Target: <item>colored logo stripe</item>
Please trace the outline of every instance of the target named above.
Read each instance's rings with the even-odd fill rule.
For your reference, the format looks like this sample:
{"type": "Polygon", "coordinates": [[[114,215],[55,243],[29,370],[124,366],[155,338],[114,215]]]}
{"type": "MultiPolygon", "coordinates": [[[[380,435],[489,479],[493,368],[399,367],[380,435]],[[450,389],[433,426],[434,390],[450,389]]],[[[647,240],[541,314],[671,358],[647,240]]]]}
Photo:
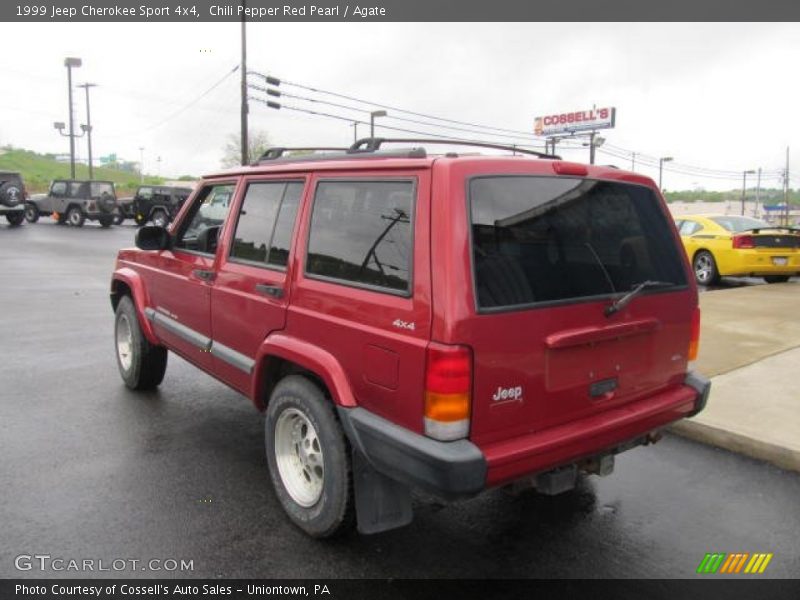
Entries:
{"type": "Polygon", "coordinates": [[[759,574],[764,572],[767,566],[773,557],[773,553],[755,553],[751,555],[750,553],[706,553],[696,572],[700,574],[737,574],[743,572],[749,574],[759,574]]]}

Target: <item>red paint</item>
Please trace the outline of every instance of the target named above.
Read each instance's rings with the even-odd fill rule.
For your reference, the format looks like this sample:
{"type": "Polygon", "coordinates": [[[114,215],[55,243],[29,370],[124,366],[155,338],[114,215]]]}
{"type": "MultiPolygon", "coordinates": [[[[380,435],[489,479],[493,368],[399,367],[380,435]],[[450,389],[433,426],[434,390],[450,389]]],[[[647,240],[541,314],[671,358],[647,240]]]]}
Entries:
{"type": "MultiPolygon", "coordinates": [[[[293,245],[285,271],[231,262],[227,259],[233,233],[232,219],[222,228],[217,256],[209,257],[178,251],[121,250],[114,278],[130,286],[138,309],[162,307],[175,315],[181,323],[255,361],[251,374],[196,349],[161,327],[145,333],[249,397],[259,409],[264,407],[268,367],[277,360],[291,361],[324,382],[334,403],[348,407],[361,406],[411,431],[422,433],[426,387],[442,393],[466,392],[472,397],[470,440],[484,452],[489,464],[489,484],[496,484],[580,458],[638,436],[685,416],[693,409],[694,391],[683,385],[697,304],[697,292],[693,283],[682,291],[643,295],[609,319],[602,312],[608,301],[586,301],[491,314],[477,314],[472,278],[466,192],[468,178],[478,175],[558,175],[629,182],[652,188],[665,216],[669,213],[651,179],[612,168],[516,157],[432,157],[288,163],[239,168],[207,179],[200,185],[237,181],[231,216],[240,209],[247,180],[302,177],[306,183],[293,233],[293,245]],[[304,271],[314,189],[319,178],[382,178],[410,178],[416,182],[412,295],[405,297],[308,277],[304,271]],[[618,388],[596,399],[588,394],[591,383],[617,377],[618,388]],[[256,293],[256,283],[280,286],[285,294],[277,299],[256,293]],[[442,353],[436,348],[464,348],[470,364],[442,353]],[[191,273],[201,267],[217,274],[212,282],[197,280],[191,273]],[[492,401],[499,389],[512,389],[507,401],[492,401]]],[[[170,229],[177,232],[196,197],[196,193],[186,203],[170,229]]],[[[688,281],[693,282],[688,262],[683,258],[688,281]]],[[[676,246],[680,242],[673,226],[672,237],[676,246]]]]}

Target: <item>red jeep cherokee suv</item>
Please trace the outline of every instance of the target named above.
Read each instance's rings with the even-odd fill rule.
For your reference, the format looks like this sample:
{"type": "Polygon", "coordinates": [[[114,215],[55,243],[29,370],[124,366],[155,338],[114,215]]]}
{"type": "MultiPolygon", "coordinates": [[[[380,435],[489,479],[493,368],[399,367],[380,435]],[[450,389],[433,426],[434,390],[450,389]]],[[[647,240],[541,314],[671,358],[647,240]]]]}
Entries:
{"type": "Polygon", "coordinates": [[[275,493],[292,521],[312,536],[327,537],[355,524],[366,534],[409,523],[412,487],[450,500],[514,482],[528,483],[545,495],[573,488],[579,471],[604,475],[612,470],[615,453],[656,440],[659,428],[703,409],[709,393],[709,381],[687,369],[698,348],[699,316],[696,286],[664,202],[651,179],[618,169],[565,162],[551,156],[427,154],[423,147],[394,151],[381,150],[382,142],[432,143],[438,140],[385,140],[372,137],[342,151],[287,157],[282,148],[270,150],[255,164],[204,178],[168,230],[150,225],[138,231],[135,249],[120,250],[111,284],[118,366],[126,386],[136,390],[153,388],[163,381],[169,349],[244,395],[266,414],[266,453],[275,493]]]}

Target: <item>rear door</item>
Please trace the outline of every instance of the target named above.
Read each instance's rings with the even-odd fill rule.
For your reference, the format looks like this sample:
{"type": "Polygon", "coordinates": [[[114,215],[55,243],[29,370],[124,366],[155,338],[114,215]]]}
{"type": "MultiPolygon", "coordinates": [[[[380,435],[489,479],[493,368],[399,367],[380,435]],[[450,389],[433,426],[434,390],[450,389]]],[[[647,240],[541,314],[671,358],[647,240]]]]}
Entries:
{"type": "Polygon", "coordinates": [[[213,343],[211,350],[215,374],[244,393],[248,392],[253,361],[259,347],[270,332],[284,328],[286,309],[290,297],[289,278],[289,260],[297,215],[304,188],[304,179],[273,178],[246,181],[237,216],[232,221],[230,241],[221,250],[220,264],[212,291],[212,321],[213,343]]]}
{"type": "Polygon", "coordinates": [[[624,404],[678,383],[686,370],[690,320],[694,305],[683,258],[672,225],[653,192],[647,186],[567,177],[489,176],[468,180],[468,207],[470,214],[475,313],[460,331],[474,352],[474,384],[472,437],[486,442],[561,425],[624,404]],[[654,282],[624,308],[612,314],[605,312],[612,302],[643,282],[654,282]]]}

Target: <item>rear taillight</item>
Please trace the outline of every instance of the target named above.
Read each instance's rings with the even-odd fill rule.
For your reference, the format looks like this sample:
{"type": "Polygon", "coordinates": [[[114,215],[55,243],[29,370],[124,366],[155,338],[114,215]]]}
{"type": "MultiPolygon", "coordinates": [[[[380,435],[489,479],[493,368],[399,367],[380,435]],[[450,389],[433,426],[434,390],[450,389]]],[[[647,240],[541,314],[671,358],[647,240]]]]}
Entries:
{"type": "Polygon", "coordinates": [[[750,249],[755,248],[755,244],[753,236],[744,234],[745,235],[737,235],[733,236],[732,241],[732,247],[736,249],[750,249]]]}
{"type": "Polygon", "coordinates": [[[424,413],[424,431],[427,436],[444,441],[456,440],[466,437],[469,431],[471,406],[472,368],[472,358],[470,348],[463,346],[454,346],[432,343],[427,347],[424,413]]]}
{"type": "Polygon", "coordinates": [[[699,348],[700,326],[700,308],[696,307],[692,317],[690,339],[687,357],[687,361],[693,361],[697,359],[699,348]]]}

